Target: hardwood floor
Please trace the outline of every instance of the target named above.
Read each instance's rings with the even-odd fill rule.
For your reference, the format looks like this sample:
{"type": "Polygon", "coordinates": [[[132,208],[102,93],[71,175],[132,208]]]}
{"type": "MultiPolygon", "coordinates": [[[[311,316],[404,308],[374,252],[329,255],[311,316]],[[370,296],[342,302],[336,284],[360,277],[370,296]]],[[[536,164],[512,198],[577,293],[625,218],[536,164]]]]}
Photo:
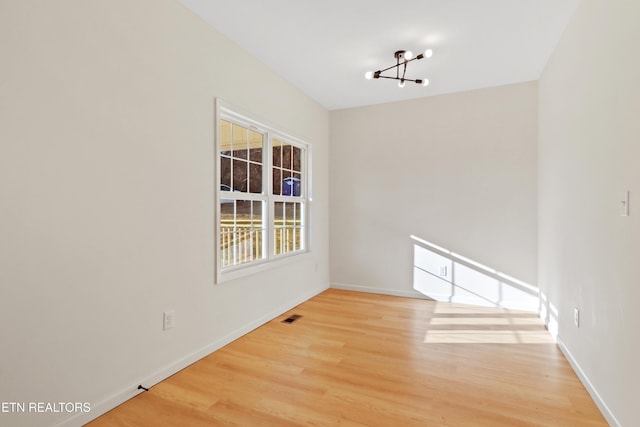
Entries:
{"type": "Polygon", "coordinates": [[[194,364],[90,423],[89,427],[175,426],[188,427],[211,426],[423,426],[603,426],[608,425],[560,351],[552,341],[535,314],[508,310],[484,308],[330,289],[194,364]],[[290,325],[281,321],[293,313],[303,316],[290,325]]]}

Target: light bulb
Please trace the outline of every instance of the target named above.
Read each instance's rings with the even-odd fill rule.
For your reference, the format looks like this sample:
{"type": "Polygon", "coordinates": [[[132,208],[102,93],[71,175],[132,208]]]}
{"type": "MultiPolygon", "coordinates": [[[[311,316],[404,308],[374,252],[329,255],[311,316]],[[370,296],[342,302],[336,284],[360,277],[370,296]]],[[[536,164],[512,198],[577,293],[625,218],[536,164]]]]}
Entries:
{"type": "Polygon", "coordinates": [[[425,49],[424,55],[427,59],[428,58],[432,57],[433,53],[432,49],[427,49],[426,51],[425,49]]]}
{"type": "Polygon", "coordinates": [[[413,54],[412,51],[406,51],[404,54],[404,59],[407,60],[407,61],[412,59],[413,58],[413,54]]]}
{"type": "Polygon", "coordinates": [[[422,85],[425,86],[425,87],[429,85],[429,80],[425,78],[425,79],[422,80],[422,85]]]}
{"type": "Polygon", "coordinates": [[[365,77],[367,80],[371,80],[373,77],[373,71],[368,71],[365,73],[365,77]]]}
{"type": "Polygon", "coordinates": [[[398,84],[399,87],[402,88],[405,86],[405,82],[404,80],[400,80],[398,84]]]}

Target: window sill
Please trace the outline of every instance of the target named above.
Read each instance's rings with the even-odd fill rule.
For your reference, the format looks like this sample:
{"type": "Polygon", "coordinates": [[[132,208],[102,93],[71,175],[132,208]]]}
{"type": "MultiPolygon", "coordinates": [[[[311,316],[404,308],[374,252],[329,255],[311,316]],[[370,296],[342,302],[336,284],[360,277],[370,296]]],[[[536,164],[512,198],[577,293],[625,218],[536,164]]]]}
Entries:
{"type": "Polygon", "coordinates": [[[243,277],[252,275],[269,270],[277,268],[306,259],[310,253],[309,251],[302,251],[294,253],[280,256],[271,260],[265,260],[251,265],[243,266],[239,266],[235,268],[229,268],[228,270],[224,270],[217,276],[216,284],[220,284],[232,281],[243,277]]]}

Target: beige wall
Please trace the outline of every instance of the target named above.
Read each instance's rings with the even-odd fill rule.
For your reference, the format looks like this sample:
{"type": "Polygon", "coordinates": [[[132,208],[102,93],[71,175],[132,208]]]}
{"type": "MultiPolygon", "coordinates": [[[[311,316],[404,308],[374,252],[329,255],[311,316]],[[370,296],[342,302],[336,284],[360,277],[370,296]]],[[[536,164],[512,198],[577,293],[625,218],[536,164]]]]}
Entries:
{"type": "Polygon", "coordinates": [[[596,399],[612,425],[632,426],[640,425],[640,408],[637,403],[640,370],[638,366],[640,314],[637,306],[640,301],[640,264],[637,259],[640,252],[640,122],[640,60],[637,53],[640,36],[640,3],[634,0],[603,1],[583,0],[540,80],[539,207],[539,284],[548,301],[545,309],[551,329],[557,330],[560,343],[596,399]],[[627,189],[631,192],[630,203],[631,217],[619,216],[620,194],[627,189]],[[581,310],[580,328],[576,328],[573,321],[574,306],[581,310]]]}
{"type": "MultiPolygon", "coordinates": [[[[94,415],[135,394],[138,383],[148,385],[327,287],[328,280],[328,112],[234,45],[174,0],[90,1],[3,0],[0,4],[0,320],[0,400],[20,402],[40,401],[91,402],[94,415]],[[281,268],[214,286],[214,175],[213,122],[215,97],[219,97],[313,144],[313,252],[281,268]],[[162,312],[175,308],[176,329],[162,332],[162,312]]],[[[45,426],[65,420],[61,414],[13,416],[0,413],[0,425],[45,426]]]]}
{"type": "Polygon", "coordinates": [[[414,241],[409,238],[413,235],[534,286],[536,282],[536,195],[537,83],[521,84],[373,106],[334,111],[330,113],[331,125],[331,208],[331,286],[402,295],[414,295],[414,241]]]}

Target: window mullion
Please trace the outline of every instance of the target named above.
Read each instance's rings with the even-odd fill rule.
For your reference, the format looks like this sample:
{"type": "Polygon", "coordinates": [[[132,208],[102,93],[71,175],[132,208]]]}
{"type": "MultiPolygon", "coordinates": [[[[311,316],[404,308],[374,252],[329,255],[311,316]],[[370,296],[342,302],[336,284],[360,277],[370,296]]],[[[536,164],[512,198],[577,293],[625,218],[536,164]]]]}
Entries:
{"type": "Polygon", "coordinates": [[[275,235],[274,237],[275,230],[274,226],[275,216],[275,210],[273,192],[273,147],[272,134],[268,131],[266,134],[267,157],[266,174],[267,189],[266,193],[267,205],[267,215],[265,227],[266,234],[267,256],[270,261],[275,255],[274,249],[275,235]]]}

